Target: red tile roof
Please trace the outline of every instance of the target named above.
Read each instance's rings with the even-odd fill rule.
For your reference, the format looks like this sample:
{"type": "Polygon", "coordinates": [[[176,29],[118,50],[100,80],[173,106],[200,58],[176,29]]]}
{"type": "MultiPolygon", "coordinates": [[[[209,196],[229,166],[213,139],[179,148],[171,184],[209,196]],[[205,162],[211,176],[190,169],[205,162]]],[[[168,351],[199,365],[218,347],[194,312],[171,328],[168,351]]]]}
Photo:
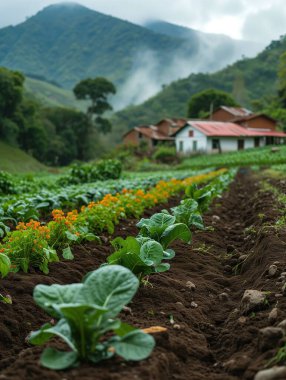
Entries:
{"type": "Polygon", "coordinates": [[[158,129],[158,127],[151,125],[149,126],[143,126],[135,127],[134,129],[143,135],[149,138],[156,140],[169,140],[171,141],[175,139],[159,132],[158,129]]]}
{"type": "Polygon", "coordinates": [[[242,122],[255,119],[259,117],[263,117],[275,122],[278,122],[275,119],[265,114],[261,113],[259,114],[252,114],[247,116],[241,117],[237,117],[231,120],[231,122],[242,122]]]}
{"type": "Polygon", "coordinates": [[[193,121],[191,120],[187,123],[200,131],[207,136],[224,137],[242,137],[263,136],[282,137],[286,137],[286,133],[276,131],[272,131],[250,130],[246,128],[230,122],[225,122],[203,121],[193,121]]]}
{"type": "Polygon", "coordinates": [[[234,107],[222,106],[218,109],[222,109],[228,112],[234,116],[237,117],[241,117],[248,116],[253,114],[252,111],[249,110],[245,108],[239,107],[234,107]]]}

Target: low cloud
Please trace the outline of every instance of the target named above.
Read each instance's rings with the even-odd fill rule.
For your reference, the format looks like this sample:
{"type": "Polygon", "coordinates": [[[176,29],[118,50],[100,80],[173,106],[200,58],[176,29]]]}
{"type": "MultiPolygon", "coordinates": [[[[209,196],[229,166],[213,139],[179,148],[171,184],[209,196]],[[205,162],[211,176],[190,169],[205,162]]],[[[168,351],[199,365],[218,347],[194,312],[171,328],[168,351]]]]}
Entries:
{"type": "Polygon", "coordinates": [[[207,72],[215,71],[220,69],[242,57],[242,55],[253,56],[260,50],[260,45],[248,44],[239,45],[239,43],[235,46],[231,40],[225,37],[217,38],[212,38],[205,35],[200,35],[197,51],[191,55],[187,53],[188,46],[178,55],[170,57],[167,65],[162,66],[156,53],[148,49],[143,48],[134,56],[133,65],[127,80],[123,85],[119,86],[118,91],[112,102],[115,112],[126,107],[126,106],[139,104],[143,102],[156,94],[161,90],[163,86],[168,84],[175,80],[187,77],[190,73],[207,72]]]}

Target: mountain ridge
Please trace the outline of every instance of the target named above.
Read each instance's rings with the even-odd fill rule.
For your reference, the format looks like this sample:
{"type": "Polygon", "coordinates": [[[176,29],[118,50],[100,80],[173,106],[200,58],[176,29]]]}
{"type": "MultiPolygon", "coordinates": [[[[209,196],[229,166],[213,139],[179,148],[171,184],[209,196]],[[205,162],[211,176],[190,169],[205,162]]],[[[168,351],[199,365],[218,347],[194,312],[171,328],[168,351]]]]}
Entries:
{"type": "Polygon", "coordinates": [[[23,22],[15,26],[10,26],[0,29],[0,65],[16,70],[47,78],[49,81],[56,82],[66,89],[70,89],[79,81],[87,77],[103,76],[115,83],[118,88],[118,94],[114,100],[114,105],[117,110],[129,104],[137,104],[145,100],[160,90],[162,86],[176,79],[185,77],[192,72],[216,70],[222,66],[233,61],[233,54],[230,45],[222,46],[217,55],[212,55],[209,48],[202,52],[195,43],[195,38],[191,41],[173,36],[168,36],[148,29],[142,26],[95,11],[76,3],[61,3],[48,6],[23,22]],[[209,57],[201,57],[201,53],[209,57]]]}

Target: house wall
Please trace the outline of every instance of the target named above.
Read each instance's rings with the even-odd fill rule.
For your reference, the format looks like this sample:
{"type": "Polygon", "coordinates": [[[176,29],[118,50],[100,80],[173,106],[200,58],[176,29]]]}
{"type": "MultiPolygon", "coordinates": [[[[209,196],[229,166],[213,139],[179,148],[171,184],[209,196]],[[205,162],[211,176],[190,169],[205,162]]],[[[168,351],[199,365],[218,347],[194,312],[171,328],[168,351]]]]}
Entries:
{"type": "Polygon", "coordinates": [[[145,141],[148,143],[148,147],[151,148],[152,148],[153,144],[152,143],[152,139],[149,138],[143,135],[142,134],[140,138],[139,136],[139,132],[135,130],[131,130],[125,137],[124,135],[123,142],[124,144],[128,144],[139,145],[141,141],[145,141]]]}
{"type": "Polygon", "coordinates": [[[273,121],[267,118],[262,116],[258,116],[258,117],[240,123],[240,125],[241,125],[248,128],[263,129],[277,130],[276,129],[276,123],[273,119],[273,121]]]}
{"type": "Polygon", "coordinates": [[[138,140],[138,132],[134,130],[133,130],[128,133],[128,134],[124,136],[123,141],[124,144],[131,144],[138,145],[139,141],[138,140]]]}
{"type": "Polygon", "coordinates": [[[181,131],[176,135],[175,144],[176,142],[176,149],[178,153],[187,154],[194,153],[193,146],[195,140],[197,143],[197,151],[206,151],[207,145],[207,137],[202,133],[193,127],[192,126],[188,126],[181,131]],[[193,137],[189,137],[189,132],[193,130],[193,137]],[[183,148],[182,150],[180,149],[181,145],[182,144],[183,144],[183,148]]]}
{"type": "MultiPolygon", "coordinates": [[[[212,139],[219,139],[220,143],[221,152],[238,151],[238,140],[244,140],[244,149],[255,148],[255,138],[253,137],[208,137],[206,136],[195,128],[191,126],[187,126],[181,131],[177,133],[175,141],[176,147],[177,152],[186,155],[191,154],[195,152],[193,148],[194,147],[193,142],[197,140],[197,147],[196,151],[199,151],[209,153],[217,153],[220,151],[217,149],[212,149],[212,139]],[[193,137],[188,136],[190,131],[193,131],[193,137]]],[[[264,146],[267,140],[263,137],[259,137],[259,146],[264,146]]]]}
{"type": "MultiPolygon", "coordinates": [[[[244,149],[254,148],[254,137],[238,138],[240,137],[222,137],[216,138],[208,137],[207,140],[207,152],[210,153],[216,153],[219,151],[217,150],[213,150],[212,147],[212,140],[215,139],[219,139],[220,142],[221,152],[225,152],[236,151],[238,150],[238,140],[244,140],[244,149]]],[[[260,138],[260,146],[263,146],[263,138],[260,138]]]]}
{"type": "Polygon", "coordinates": [[[219,109],[213,113],[211,117],[211,120],[214,121],[229,121],[233,119],[235,117],[224,109],[219,109]]]}

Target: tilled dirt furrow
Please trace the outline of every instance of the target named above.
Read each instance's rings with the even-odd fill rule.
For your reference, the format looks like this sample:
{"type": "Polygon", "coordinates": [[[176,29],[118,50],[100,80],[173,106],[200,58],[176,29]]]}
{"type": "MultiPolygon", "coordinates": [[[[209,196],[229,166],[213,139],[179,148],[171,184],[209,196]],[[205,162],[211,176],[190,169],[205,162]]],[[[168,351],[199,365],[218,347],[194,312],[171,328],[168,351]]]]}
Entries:
{"type": "MultiPolygon", "coordinates": [[[[274,354],[281,341],[273,341],[270,346],[258,339],[262,328],[274,326],[286,318],[286,303],[277,278],[286,270],[285,245],[285,235],[263,227],[265,223],[271,224],[277,215],[273,210],[273,200],[269,194],[262,194],[251,173],[239,174],[226,193],[217,200],[205,218],[207,229],[202,232],[195,232],[191,246],[181,242],[174,243],[176,257],[171,261],[171,271],[150,277],[150,285],[140,289],[130,306],[130,310],[121,314],[122,319],[140,328],[157,325],[166,326],[167,332],[156,336],[157,345],[151,357],[139,363],[127,363],[118,358],[95,365],[84,364],[67,372],[52,372],[39,366],[39,358],[42,348],[29,346],[25,341],[26,334],[48,321],[49,317],[35,306],[32,297],[33,287],[37,284],[68,283],[80,281],[83,275],[103,263],[111,250],[110,239],[107,235],[102,237],[105,243],[100,247],[92,243],[75,248],[75,260],[51,265],[50,276],[45,276],[38,272],[27,274],[15,274],[0,283],[0,293],[11,293],[14,303],[10,306],[0,305],[2,316],[0,323],[0,380],[89,380],[94,379],[103,380],[222,380],[253,379],[255,374],[274,354]],[[245,290],[265,291],[265,301],[259,308],[247,312],[241,309],[241,301],[245,290]],[[269,313],[276,307],[278,311],[277,317],[270,321],[269,313]],[[275,263],[277,270],[275,275],[269,276],[269,267],[275,263]]],[[[121,223],[116,229],[115,236],[137,235],[136,220],[128,220],[121,223]]],[[[146,211],[145,218],[164,208],[172,207],[179,203],[179,198],[174,198],[171,203],[146,211]]]]}

